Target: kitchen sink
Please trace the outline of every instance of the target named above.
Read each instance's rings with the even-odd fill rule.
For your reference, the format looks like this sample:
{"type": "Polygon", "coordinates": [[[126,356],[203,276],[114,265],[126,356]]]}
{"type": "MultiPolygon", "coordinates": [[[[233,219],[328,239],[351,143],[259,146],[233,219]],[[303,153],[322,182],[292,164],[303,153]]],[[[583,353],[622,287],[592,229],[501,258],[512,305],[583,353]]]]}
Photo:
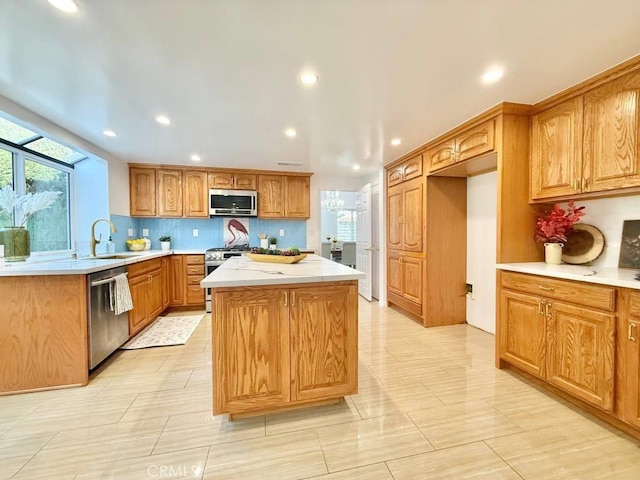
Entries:
{"type": "Polygon", "coordinates": [[[104,260],[125,259],[134,258],[139,256],[142,254],[137,254],[134,253],[130,254],[123,254],[105,255],[101,255],[94,257],[83,257],[77,259],[79,260],[104,260]]]}

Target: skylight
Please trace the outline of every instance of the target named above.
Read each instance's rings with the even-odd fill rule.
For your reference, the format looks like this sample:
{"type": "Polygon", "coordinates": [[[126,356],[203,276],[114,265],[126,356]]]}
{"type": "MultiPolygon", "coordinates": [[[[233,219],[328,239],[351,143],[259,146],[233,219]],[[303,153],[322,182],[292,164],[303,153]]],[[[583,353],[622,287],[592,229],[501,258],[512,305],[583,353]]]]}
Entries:
{"type": "Polygon", "coordinates": [[[10,121],[0,117],[0,139],[3,139],[15,144],[20,144],[40,137],[41,136],[10,121]]]}

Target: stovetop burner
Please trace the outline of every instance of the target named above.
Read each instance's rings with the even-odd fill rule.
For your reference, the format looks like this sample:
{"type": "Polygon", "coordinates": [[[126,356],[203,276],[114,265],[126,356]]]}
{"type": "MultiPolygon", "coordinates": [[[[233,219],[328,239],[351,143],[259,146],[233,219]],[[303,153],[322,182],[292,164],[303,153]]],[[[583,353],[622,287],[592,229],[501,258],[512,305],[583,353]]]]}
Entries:
{"type": "Polygon", "coordinates": [[[246,246],[238,246],[234,247],[230,247],[212,248],[206,250],[205,255],[205,260],[209,265],[212,262],[216,262],[215,265],[219,264],[232,256],[238,256],[250,251],[250,247],[246,246]]]}

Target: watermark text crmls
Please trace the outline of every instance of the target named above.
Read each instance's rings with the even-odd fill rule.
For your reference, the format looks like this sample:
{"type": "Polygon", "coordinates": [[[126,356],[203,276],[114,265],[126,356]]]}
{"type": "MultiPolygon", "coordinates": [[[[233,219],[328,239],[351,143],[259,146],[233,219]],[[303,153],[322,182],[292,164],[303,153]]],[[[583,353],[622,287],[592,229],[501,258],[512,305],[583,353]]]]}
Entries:
{"type": "Polygon", "coordinates": [[[168,464],[157,464],[155,465],[150,465],[147,469],[147,475],[151,478],[165,479],[166,478],[188,478],[199,477],[202,473],[202,465],[190,465],[184,464],[180,465],[168,464]]]}

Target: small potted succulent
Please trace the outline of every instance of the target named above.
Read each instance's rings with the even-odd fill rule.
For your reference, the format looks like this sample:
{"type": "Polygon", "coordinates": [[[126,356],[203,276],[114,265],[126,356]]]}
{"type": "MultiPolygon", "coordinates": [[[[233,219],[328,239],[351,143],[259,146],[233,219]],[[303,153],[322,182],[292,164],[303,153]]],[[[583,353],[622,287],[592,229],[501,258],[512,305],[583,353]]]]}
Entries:
{"type": "Polygon", "coordinates": [[[167,235],[159,237],[159,241],[161,242],[161,250],[166,251],[170,250],[170,245],[171,237],[167,235]]]}
{"type": "Polygon", "coordinates": [[[269,246],[270,250],[276,250],[277,242],[277,238],[272,236],[272,237],[269,238],[269,246]]]}

